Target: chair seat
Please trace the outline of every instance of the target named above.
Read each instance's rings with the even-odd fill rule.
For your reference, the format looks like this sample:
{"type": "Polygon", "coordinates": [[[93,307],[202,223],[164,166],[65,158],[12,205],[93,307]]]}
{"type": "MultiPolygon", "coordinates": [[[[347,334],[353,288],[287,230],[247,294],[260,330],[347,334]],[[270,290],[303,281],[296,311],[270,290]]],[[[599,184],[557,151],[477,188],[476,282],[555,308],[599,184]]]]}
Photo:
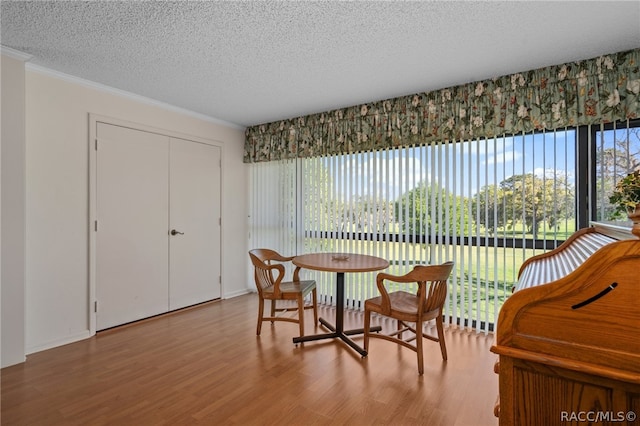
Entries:
{"type": "MultiPolygon", "coordinates": [[[[418,303],[418,299],[415,294],[412,294],[405,291],[398,291],[388,294],[391,302],[391,312],[392,316],[395,314],[400,314],[403,316],[412,316],[417,317],[418,303]]],[[[374,312],[382,313],[382,296],[377,296],[379,297],[372,298],[365,301],[365,308],[374,312]]]]}
{"type": "MultiPolygon", "coordinates": [[[[316,280],[302,280],[304,281],[286,282],[281,282],[280,285],[281,294],[281,298],[288,299],[288,298],[295,299],[300,292],[304,297],[311,292],[316,286],[316,280]]],[[[263,289],[264,298],[268,298],[273,295],[274,287],[270,287],[263,289]]]]}

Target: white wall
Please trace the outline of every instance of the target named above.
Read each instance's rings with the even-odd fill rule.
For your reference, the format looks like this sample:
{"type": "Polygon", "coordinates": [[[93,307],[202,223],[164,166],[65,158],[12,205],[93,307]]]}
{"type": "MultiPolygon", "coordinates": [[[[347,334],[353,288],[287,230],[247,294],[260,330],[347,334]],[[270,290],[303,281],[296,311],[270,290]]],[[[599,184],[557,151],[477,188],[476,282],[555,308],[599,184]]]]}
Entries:
{"type": "Polygon", "coordinates": [[[0,363],[1,367],[23,362],[25,358],[25,68],[24,59],[16,58],[3,54],[1,58],[1,132],[0,167],[1,173],[0,222],[1,248],[0,276],[1,324],[0,363]]]}
{"type": "Polygon", "coordinates": [[[248,167],[242,163],[244,138],[243,130],[127,96],[27,65],[26,78],[26,349],[26,354],[89,337],[88,257],[89,155],[89,112],[223,143],[222,236],[223,240],[222,261],[223,297],[230,297],[248,292],[247,259],[247,206],[248,167]]]}

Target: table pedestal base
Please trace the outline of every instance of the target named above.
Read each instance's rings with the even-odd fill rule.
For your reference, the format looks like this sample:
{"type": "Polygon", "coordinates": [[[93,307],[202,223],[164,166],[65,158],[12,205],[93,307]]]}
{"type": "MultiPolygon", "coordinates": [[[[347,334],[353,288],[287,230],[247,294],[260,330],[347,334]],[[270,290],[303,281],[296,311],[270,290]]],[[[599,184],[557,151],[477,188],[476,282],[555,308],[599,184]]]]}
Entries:
{"type": "MultiPolygon", "coordinates": [[[[364,328],[345,330],[343,328],[344,316],[344,273],[338,271],[337,275],[336,296],[336,326],[332,325],[322,318],[319,318],[319,322],[333,332],[329,333],[295,337],[293,337],[293,344],[312,341],[335,338],[339,338],[359,353],[363,357],[367,357],[367,352],[347,336],[364,333],[364,328]]],[[[381,326],[375,326],[370,328],[370,332],[377,332],[381,330],[381,326]]]]}
{"type": "MultiPolygon", "coordinates": [[[[322,318],[319,318],[319,322],[333,332],[329,333],[319,334],[314,335],[302,336],[293,338],[293,343],[295,344],[312,341],[335,338],[339,338],[359,353],[362,357],[366,357],[368,353],[348,336],[364,333],[364,328],[345,330],[338,332],[335,327],[322,318]]],[[[370,332],[377,332],[381,330],[381,326],[375,326],[370,328],[370,332]]]]}

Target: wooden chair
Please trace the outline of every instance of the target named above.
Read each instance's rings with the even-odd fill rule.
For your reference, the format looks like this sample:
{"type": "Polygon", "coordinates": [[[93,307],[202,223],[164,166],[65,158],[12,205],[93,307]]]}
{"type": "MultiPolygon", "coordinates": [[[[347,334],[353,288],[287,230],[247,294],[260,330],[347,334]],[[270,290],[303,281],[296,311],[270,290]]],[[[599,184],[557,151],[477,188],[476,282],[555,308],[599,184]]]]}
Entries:
{"type": "Polygon", "coordinates": [[[365,300],[364,339],[364,350],[368,349],[369,337],[375,337],[391,341],[413,350],[417,353],[419,375],[424,373],[423,358],[423,337],[440,343],[443,360],[447,361],[447,355],[443,331],[443,315],[442,310],[446,299],[447,289],[447,280],[453,267],[453,262],[448,262],[441,265],[418,265],[410,272],[402,276],[397,276],[385,273],[378,273],[376,282],[381,296],[365,300]],[[388,335],[370,332],[371,315],[372,311],[397,320],[397,331],[388,335]],[[384,284],[385,280],[398,283],[410,283],[414,282],[418,283],[417,295],[404,291],[388,292],[384,284]],[[438,338],[423,333],[423,323],[435,318],[438,338]],[[411,337],[404,340],[402,336],[405,331],[412,332],[411,337]],[[415,322],[415,326],[407,324],[415,322]],[[414,339],[416,344],[410,344],[414,339]]]}
{"type": "Polygon", "coordinates": [[[304,336],[304,309],[313,309],[315,323],[318,323],[316,280],[299,280],[300,267],[295,268],[292,281],[286,282],[282,281],[285,275],[285,263],[291,261],[294,257],[285,257],[270,249],[254,249],[249,252],[255,271],[254,277],[259,297],[259,307],[257,329],[257,335],[261,334],[262,321],[283,321],[299,323],[300,336],[304,336]],[[277,307],[277,300],[297,300],[297,307],[277,307]],[[277,312],[298,311],[298,318],[279,316],[275,316],[277,312]],[[264,300],[271,300],[271,311],[268,317],[264,317],[264,300]],[[312,304],[306,306],[303,298],[312,293],[312,304]]]}

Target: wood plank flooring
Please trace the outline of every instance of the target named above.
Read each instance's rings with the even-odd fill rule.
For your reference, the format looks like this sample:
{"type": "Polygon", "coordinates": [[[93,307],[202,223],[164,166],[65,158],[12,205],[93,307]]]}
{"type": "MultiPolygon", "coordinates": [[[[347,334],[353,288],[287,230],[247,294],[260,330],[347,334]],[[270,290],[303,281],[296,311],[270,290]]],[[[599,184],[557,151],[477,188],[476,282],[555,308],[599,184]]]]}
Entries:
{"type": "MultiPolygon", "coordinates": [[[[298,324],[282,322],[263,324],[261,336],[256,336],[257,295],[250,294],[197,307],[99,333],[93,338],[30,355],[25,363],[1,370],[1,424],[6,425],[244,425],[260,424],[313,425],[335,424],[356,425],[498,425],[492,411],[497,393],[497,375],[492,371],[496,357],[489,350],[494,337],[450,327],[445,331],[449,360],[442,362],[438,343],[425,341],[425,373],[418,376],[415,353],[388,342],[372,338],[369,356],[364,359],[338,340],[312,342],[296,347],[290,339],[297,334],[298,324]]],[[[347,311],[344,325],[349,328],[362,327],[362,313],[347,311]]],[[[306,311],[307,333],[322,332],[322,328],[314,329],[311,311],[306,311]]],[[[321,305],[320,315],[333,322],[335,310],[321,305]]],[[[392,327],[392,323],[382,323],[383,331],[392,327]]]]}

